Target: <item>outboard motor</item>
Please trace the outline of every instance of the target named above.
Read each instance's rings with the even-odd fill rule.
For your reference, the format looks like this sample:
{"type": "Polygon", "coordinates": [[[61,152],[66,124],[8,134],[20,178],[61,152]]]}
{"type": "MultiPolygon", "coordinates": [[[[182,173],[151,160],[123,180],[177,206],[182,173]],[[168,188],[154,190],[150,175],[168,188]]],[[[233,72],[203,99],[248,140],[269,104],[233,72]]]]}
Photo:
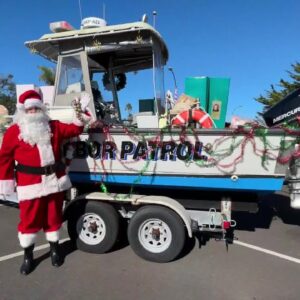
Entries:
{"type": "Polygon", "coordinates": [[[272,127],[277,126],[285,122],[290,122],[288,123],[295,121],[298,115],[299,117],[300,113],[300,88],[294,91],[288,95],[279,102],[264,113],[263,112],[263,117],[266,123],[269,127],[272,127]]]}
{"type": "MultiPolygon", "coordinates": [[[[275,127],[280,125],[284,123],[294,123],[300,115],[300,88],[294,91],[288,95],[262,115],[266,123],[270,127],[275,127]]],[[[291,203],[291,207],[296,209],[300,209],[300,158],[294,158],[290,161],[289,170],[287,176],[287,180],[289,187],[291,203]]],[[[300,145],[296,144],[297,150],[300,146],[300,145]]]]}

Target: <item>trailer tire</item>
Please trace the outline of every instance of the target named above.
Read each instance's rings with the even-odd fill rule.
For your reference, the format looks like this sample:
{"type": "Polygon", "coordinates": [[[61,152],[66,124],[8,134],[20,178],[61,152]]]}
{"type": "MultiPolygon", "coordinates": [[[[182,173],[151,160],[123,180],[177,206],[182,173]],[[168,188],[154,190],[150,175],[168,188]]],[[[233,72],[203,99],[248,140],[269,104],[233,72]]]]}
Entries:
{"type": "Polygon", "coordinates": [[[150,205],[152,206],[145,206],[139,209],[132,217],[129,224],[127,233],[129,242],[134,252],[139,256],[146,260],[155,262],[164,263],[174,260],[180,253],[185,245],[186,235],[184,224],[181,218],[173,211],[165,207],[150,205]]]}
{"type": "Polygon", "coordinates": [[[75,242],[78,249],[85,252],[102,254],[108,252],[115,244],[118,238],[119,232],[119,224],[120,220],[118,213],[112,205],[106,203],[95,201],[88,201],[85,206],[79,214],[70,214],[68,221],[68,232],[71,240],[75,242]]]}

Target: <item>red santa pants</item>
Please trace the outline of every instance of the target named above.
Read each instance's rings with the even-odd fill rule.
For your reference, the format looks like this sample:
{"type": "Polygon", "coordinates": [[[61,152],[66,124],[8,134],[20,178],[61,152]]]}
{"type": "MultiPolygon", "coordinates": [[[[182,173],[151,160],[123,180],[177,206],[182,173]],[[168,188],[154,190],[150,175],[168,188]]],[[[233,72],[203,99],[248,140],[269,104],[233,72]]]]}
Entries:
{"type": "Polygon", "coordinates": [[[19,202],[20,214],[20,222],[18,226],[20,244],[24,248],[28,247],[33,244],[35,240],[36,234],[39,230],[43,229],[46,235],[46,239],[51,242],[55,242],[59,240],[59,230],[62,224],[62,209],[64,197],[64,192],[58,192],[60,193],[51,194],[40,198],[36,198],[31,200],[24,200],[19,202]]]}

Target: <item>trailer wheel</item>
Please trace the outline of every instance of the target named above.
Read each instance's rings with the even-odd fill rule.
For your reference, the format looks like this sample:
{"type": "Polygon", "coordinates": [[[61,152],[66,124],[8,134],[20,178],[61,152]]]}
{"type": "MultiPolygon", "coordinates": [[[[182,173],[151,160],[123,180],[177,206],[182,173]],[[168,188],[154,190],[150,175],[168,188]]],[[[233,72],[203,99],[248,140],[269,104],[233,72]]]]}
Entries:
{"type": "Polygon", "coordinates": [[[173,211],[167,208],[158,206],[146,206],[139,209],[133,216],[130,221],[128,228],[128,240],[134,252],[139,256],[147,260],[162,263],[174,260],[180,253],[184,247],[186,236],[184,225],[180,217],[173,211]]]}
{"type": "Polygon", "coordinates": [[[87,252],[100,254],[109,251],[113,247],[117,240],[119,232],[119,215],[112,205],[105,203],[94,201],[88,201],[82,213],[76,216],[76,214],[70,214],[68,221],[68,232],[70,237],[76,244],[78,249],[87,252]]]}

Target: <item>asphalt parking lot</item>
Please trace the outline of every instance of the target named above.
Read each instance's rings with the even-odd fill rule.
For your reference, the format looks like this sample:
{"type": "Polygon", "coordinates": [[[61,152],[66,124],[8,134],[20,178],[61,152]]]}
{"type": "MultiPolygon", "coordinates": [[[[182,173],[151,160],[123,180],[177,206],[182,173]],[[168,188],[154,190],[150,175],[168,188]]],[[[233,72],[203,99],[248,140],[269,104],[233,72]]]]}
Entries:
{"type": "Polygon", "coordinates": [[[64,229],[62,231],[62,247],[65,257],[65,262],[58,270],[51,266],[48,247],[41,232],[37,244],[42,249],[35,251],[37,266],[33,273],[24,277],[19,274],[19,267],[22,261],[22,257],[18,243],[16,229],[19,211],[16,205],[8,202],[0,202],[0,300],[37,299],[162,299],[168,300],[185,299],[253,299],[299,299],[300,291],[299,279],[300,271],[300,212],[289,209],[289,200],[283,192],[262,198],[259,213],[234,215],[239,224],[235,234],[238,239],[235,243],[229,246],[227,251],[224,243],[211,239],[199,247],[198,239],[189,242],[183,254],[175,261],[165,264],[147,262],[135,255],[126,241],[121,241],[114,251],[101,255],[83,253],[73,248],[64,229]]]}

